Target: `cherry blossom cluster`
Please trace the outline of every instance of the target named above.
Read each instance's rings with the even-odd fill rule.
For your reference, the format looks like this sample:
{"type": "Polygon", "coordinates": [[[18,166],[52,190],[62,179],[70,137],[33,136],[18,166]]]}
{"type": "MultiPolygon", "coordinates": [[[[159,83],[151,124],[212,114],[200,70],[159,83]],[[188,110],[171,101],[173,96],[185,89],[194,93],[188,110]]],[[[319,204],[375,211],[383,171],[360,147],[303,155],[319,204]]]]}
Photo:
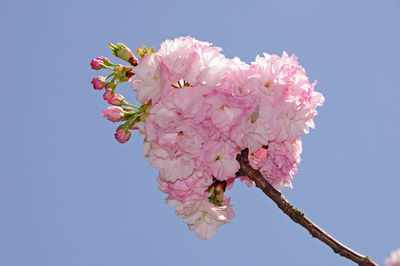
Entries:
{"type": "Polygon", "coordinates": [[[390,258],[386,258],[385,261],[385,265],[388,266],[400,266],[400,249],[397,249],[393,251],[392,250],[390,258]]]}
{"type": "MultiPolygon", "coordinates": [[[[251,186],[252,182],[250,178],[236,175],[240,167],[235,157],[244,149],[249,148],[249,160],[252,167],[260,171],[268,182],[279,188],[292,187],[291,178],[296,174],[302,148],[301,135],[314,127],[313,119],[317,113],[316,107],[322,105],[324,99],[322,94],[314,91],[315,83],[311,83],[294,55],[289,56],[284,52],[282,56],[265,54],[257,57],[250,65],[243,62],[238,58],[228,59],[221,53],[222,49],[186,36],[178,39],[164,41],[158,51],[150,50],[145,47],[137,50],[140,59],[135,58],[128,48],[119,43],[112,52],[132,65],[122,70],[113,70],[114,76],[123,80],[129,77],[138,101],[142,104],[135,112],[130,108],[134,105],[128,105],[125,109],[115,105],[126,105],[124,98],[115,93],[113,88],[101,76],[92,81],[95,89],[106,89],[105,96],[109,91],[112,106],[105,109],[102,115],[114,122],[127,121],[121,126],[125,135],[115,136],[119,142],[126,142],[131,129],[138,129],[144,140],[143,153],[151,165],[159,170],[158,183],[160,190],[168,194],[166,204],[174,207],[177,215],[202,239],[210,239],[215,235],[219,226],[230,222],[234,215],[229,198],[223,193],[232,187],[237,177],[251,186]]],[[[101,60],[100,68],[110,65],[101,60]]]]}

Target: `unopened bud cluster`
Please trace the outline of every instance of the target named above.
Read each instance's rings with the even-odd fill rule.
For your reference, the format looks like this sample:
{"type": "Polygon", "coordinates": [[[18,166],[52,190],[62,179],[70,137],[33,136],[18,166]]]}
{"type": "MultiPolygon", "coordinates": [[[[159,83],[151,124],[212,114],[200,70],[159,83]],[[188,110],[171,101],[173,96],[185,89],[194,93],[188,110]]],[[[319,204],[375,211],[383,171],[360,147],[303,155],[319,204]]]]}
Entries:
{"type": "Polygon", "coordinates": [[[103,110],[103,116],[110,121],[115,122],[125,122],[118,126],[115,135],[116,140],[123,144],[130,139],[132,129],[136,129],[135,124],[140,121],[143,122],[148,113],[151,103],[143,103],[143,105],[139,107],[129,104],[125,99],[123,95],[116,93],[116,88],[118,84],[128,81],[133,75],[132,68],[137,65],[137,60],[129,48],[119,42],[117,45],[110,43],[110,48],[115,56],[131,64],[130,66],[112,63],[108,58],[102,57],[98,57],[92,60],[90,64],[93,70],[97,70],[104,69],[113,71],[106,77],[100,76],[93,78],[91,82],[95,90],[104,90],[103,99],[111,105],[103,110]]]}

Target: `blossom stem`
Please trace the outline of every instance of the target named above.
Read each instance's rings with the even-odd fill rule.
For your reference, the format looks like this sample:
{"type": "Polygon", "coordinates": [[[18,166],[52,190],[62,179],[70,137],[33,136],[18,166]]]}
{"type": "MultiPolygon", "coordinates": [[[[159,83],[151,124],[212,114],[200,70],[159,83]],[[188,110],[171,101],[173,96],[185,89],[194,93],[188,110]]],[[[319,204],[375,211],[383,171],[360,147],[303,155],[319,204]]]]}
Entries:
{"type": "Polygon", "coordinates": [[[139,109],[139,107],[128,103],[126,101],[123,105],[129,106],[135,108],[135,109],[139,109]]]}
{"type": "Polygon", "coordinates": [[[125,112],[125,115],[136,115],[141,113],[138,111],[128,111],[130,112],[125,112]]]}
{"type": "Polygon", "coordinates": [[[110,70],[114,70],[114,69],[103,64],[100,64],[102,67],[110,70]]]}
{"type": "Polygon", "coordinates": [[[263,178],[262,174],[257,170],[253,169],[250,165],[248,159],[248,149],[244,149],[241,153],[237,155],[237,160],[240,164],[240,168],[236,175],[237,176],[246,176],[253,180],[258,188],[259,188],[276,203],[278,207],[296,223],[297,223],[304,227],[313,237],[318,239],[333,249],[334,252],[362,266],[377,266],[377,264],[370,258],[354,251],[331,236],[315,224],[308,218],[307,218],[303,212],[293,206],[285,197],[263,178]]]}
{"type": "Polygon", "coordinates": [[[104,78],[106,79],[106,80],[112,76],[116,74],[112,73],[104,78]]]}

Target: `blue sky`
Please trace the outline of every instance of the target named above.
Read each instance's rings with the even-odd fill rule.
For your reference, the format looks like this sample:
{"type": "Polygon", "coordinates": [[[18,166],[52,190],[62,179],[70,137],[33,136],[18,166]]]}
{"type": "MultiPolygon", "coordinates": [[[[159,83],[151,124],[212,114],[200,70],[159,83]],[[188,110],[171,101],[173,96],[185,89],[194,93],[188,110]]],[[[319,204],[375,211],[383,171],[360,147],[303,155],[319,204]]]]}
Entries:
{"type": "MultiPolygon", "coordinates": [[[[1,4],[0,19],[2,62],[2,110],[0,200],[0,266],[48,266],[217,265],[355,265],[333,253],[331,249],[311,237],[304,229],[290,221],[262,192],[238,182],[230,192],[236,216],[232,224],[222,226],[213,240],[200,241],[164,202],[165,195],[157,190],[157,171],[149,166],[141,154],[142,140],[136,133],[128,144],[122,145],[113,140],[115,125],[105,120],[100,114],[106,106],[99,92],[92,90],[90,80],[99,74],[91,70],[89,64],[92,57],[102,56],[111,57],[107,42],[123,42],[135,50],[141,43],[157,48],[164,39],[189,35],[222,47],[227,58],[237,56],[249,63],[261,52],[281,54],[282,50],[296,54],[311,80],[318,80],[317,90],[324,94],[326,100],[316,119],[316,130],[303,137],[302,161],[293,183],[294,189],[284,189],[284,195],[310,218],[336,238],[357,251],[368,255],[381,265],[392,249],[400,248],[400,193],[399,154],[400,108],[398,102],[400,95],[399,75],[400,65],[400,0],[358,1],[285,0],[281,1],[102,1],[8,1],[1,4]]],[[[124,86],[121,91],[131,99],[135,97],[131,88],[124,86]]]]}

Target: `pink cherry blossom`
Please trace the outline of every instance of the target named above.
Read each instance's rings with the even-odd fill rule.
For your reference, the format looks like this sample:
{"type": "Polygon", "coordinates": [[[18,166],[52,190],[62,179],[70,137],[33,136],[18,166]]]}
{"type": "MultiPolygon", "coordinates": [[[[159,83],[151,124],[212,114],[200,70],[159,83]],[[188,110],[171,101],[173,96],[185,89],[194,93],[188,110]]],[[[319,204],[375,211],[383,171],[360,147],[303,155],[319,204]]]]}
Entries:
{"type": "Polygon", "coordinates": [[[225,141],[217,141],[211,140],[205,144],[204,149],[204,159],[206,167],[210,169],[210,171],[215,178],[219,180],[226,180],[231,177],[235,177],[235,173],[238,171],[240,166],[236,158],[238,151],[233,143],[227,140],[225,141]]]}
{"type": "Polygon", "coordinates": [[[241,176],[239,177],[240,181],[244,182],[248,187],[251,187],[254,183],[255,182],[248,177],[246,176],[241,176]]]}
{"type": "Polygon", "coordinates": [[[212,47],[204,46],[199,49],[201,58],[201,69],[199,77],[197,78],[199,83],[204,85],[213,86],[218,85],[222,81],[225,76],[226,72],[226,67],[228,63],[227,59],[224,55],[220,53],[222,49],[218,47],[212,47]]]}
{"type": "Polygon", "coordinates": [[[194,160],[189,157],[179,153],[177,150],[166,149],[159,145],[153,142],[149,143],[145,143],[145,147],[144,145],[143,152],[144,156],[148,159],[150,165],[158,169],[159,169],[159,176],[165,180],[173,182],[178,179],[184,179],[188,177],[193,174],[194,168],[194,160]]]}
{"type": "Polygon", "coordinates": [[[175,207],[176,214],[181,217],[188,226],[190,230],[194,231],[198,237],[204,240],[210,239],[217,233],[218,227],[226,223],[230,223],[235,214],[230,205],[230,199],[225,199],[223,202],[224,206],[216,206],[207,200],[200,200],[188,201],[184,202],[171,198],[167,198],[166,203],[167,205],[175,207]]]}
{"type": "Polygon", "coordinates": [[[212,107],[208,110],[208,114],[215,127],[219,130],[227,134],[231,128],[236,125],[240,121],[240,117],[243,113],[242,106],[236,103],[227,95],[222,94],[217,92],[213,92],[212,94],[207,95],[206,102],[212,107]]]}
{"type": "Polygon", "coordinates": [[[296,164],[300,162],[301,144],[301,140],[298,139],[294,142],[287,141],[283,142],[269,142],[267,148],[263,148],[254,153],[249,153],[249,161],[252,167],[260,171],[266,180],[273,185],[278,187],[281,189],[286,186],[288,187],[292,187],[291,182],[293,175],[297,173],[297,169],[296,164]]]}
{"type": "Polygon", "coordinates": [[[392,250],[390,258],[385,259],[385,262],[386,266],[400,266],[400,249],[397,249],[393,251],[392,250]]]}
{"type": "Polygon", "coordinates": [[[141,59],[140,59],[139,63],[133,70],[134,74],[130,80],[135,91],[137,100],[141,103],[145,103],[151,101],[154,103],[157,101],[161,93],[165,86],[170,86],[170,84],[166,84],[165,81],[167,73],[164,66],[161,65],[161,57],[157,54],[147,54],[141,59]]]}
{"type": "Polygon", "coordinates": [[[195,50],[195,46],[198,41],[190,37],[182,37],[172,40],[167,40],[162,43],[159,51],[158,52],[162,59],[162,61],[168,71],[171,80],[178,81],[182,79],[186,78],[186,74],[191,68],[193,61],[198,60],[198,55],[195,50]]]}
{"type": "Polygon", "coordinates": [[[206,199],[210,196],[207,190],[213,182],[212,176],[203,171],[198,170],[189,177],[185,179],[179,179],[174,182],[167,181],[161,178],[158,179],[159,187],[160,190],[168,194],[173,198],[177,199],[181,201],[196,200],[201,200],[206,199]]]}

